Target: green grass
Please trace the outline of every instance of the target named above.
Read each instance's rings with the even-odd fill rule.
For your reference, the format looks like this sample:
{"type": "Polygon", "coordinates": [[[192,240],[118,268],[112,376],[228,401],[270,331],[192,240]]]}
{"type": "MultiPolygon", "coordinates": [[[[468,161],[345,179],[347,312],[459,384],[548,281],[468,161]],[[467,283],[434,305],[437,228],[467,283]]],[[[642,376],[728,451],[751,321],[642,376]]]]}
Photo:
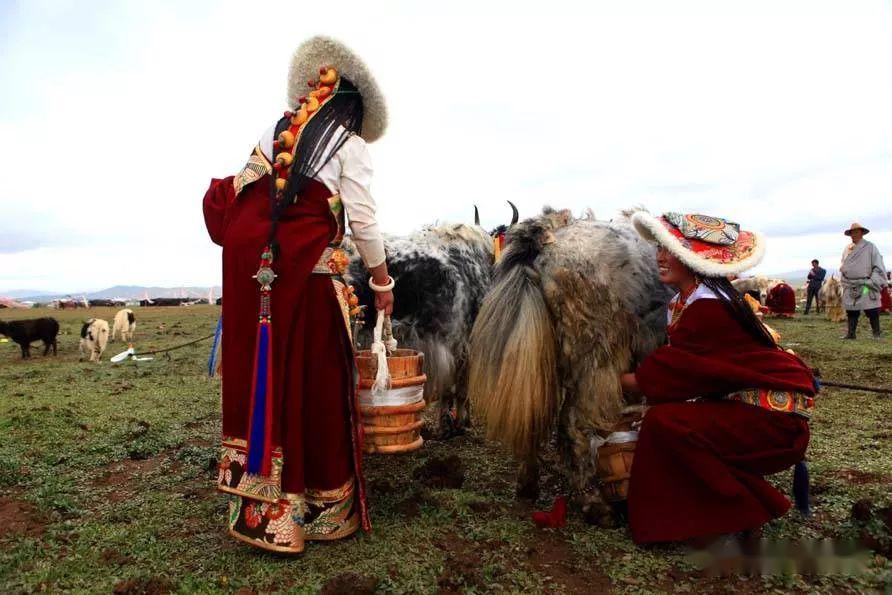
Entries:
{"type": "MultiPolygon", "coordinates": [[[[255,551],[225,536],[226,499],[213,490],[219,430],[219,384],[204,375],[208,341],[144,362],[90,364],[78,361],[77,339],[83,311],[54,312],[62,325],[59,356],[21,361],[15,344],[0,343],[0,524],[0,570],[0,593],[37,591],[108,592],[115,588],[132,592],[233,592],[245,587],[258,591],[315,592],[337,575],[352,571],[376,581],[379,592],[645,592],[738,591],[867,592],[892,588],[892,564],[880,555],[873,558],[868,573],[860,577],[783,577],[728,581],[700,578],[677,548],[636,549],[624,528],[602,529],[586,525],[575,513],[564,530],[537,531],[528,518],[534,507],[514,499],[514,464],[475,433],[447,442],[429,441],[421,451],[401,457],[368,457],[366,463],[374,533],[330,544],[310,544],[302,558],[286,558],[255,551]],[[412,471],[430,457],[453,453],[463,460],[467,477],[462,489],[427,490],[413,479],[412,471]]],[[[849,519],[852,502],[864,498],[889,505],[892,469],[892,397],[827,388],[820,396],[809,453],[816,514],[805,520],[794,512],[767,527],[772,538],[852,538],[859,530],[849,519]]],[[[773,322],[789,345],[820,369],[827,380],[892,387],[892,342],[874,343],[863,328],[859,342],[839,342],[840,328],[816,317],[773,322]]],[[[143,351],[175,345],[213,332],[219,309],[208,307],[137,309],[137,348],[143,351]]],[[[553,476],[538,506],[544,506],[561,487],[553,476]]],[[[773,478],[786,491],[792,482],[788,471],[773,478]]],[[[93,309],[88,314],[112,320],[114,309],[93,309]]],[[[38,312],[4,311],[0,317],[31,317],[38,312]]],[[[105,359],[125,348],[120,342],[109,345],[105,359]]]]}

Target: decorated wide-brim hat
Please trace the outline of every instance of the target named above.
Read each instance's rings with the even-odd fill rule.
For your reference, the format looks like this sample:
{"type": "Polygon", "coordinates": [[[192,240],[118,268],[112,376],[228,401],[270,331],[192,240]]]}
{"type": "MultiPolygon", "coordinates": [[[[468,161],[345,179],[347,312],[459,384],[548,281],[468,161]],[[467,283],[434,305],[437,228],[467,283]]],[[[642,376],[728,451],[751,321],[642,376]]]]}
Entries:
{"type": "Polygon", "coordinates": [[[288,79],[288,102],[292,109],[297,110],[305,103],[308,92],[312,93],[314,88],[325,84],[324,78],[329,70],[334,69],[337,76],[346,78],[356,87],[362,97],[363,105],[363,123],[360,135],[366,142],[371,143],[383,136],[387,126],[387,112],[385,98],[371,72],[362,59],[356,53],[339,41],[326,36],[315,36],[302,43],[297,49],[292,57],[288,79]]]}
{"type": "Polygon", "coordinates": [[[689,268],[702,276],[715,277],[738,274],[758,265],[764,256],[765,244],[763,237],[755,232],[742,230],[738,224],[724,219],[698,214],[665,213],[658,218],[643,210],[632,214],[632,223],[642,237],[667,249],[689,268]]]}
{"type": "Polygon", "coordinates": [[[850,227],[850,228],[844,231],[844,235],[851,236],[852,232],[856,230],[861,230],[862,234],[866,234],[870,232],[870,230],[864,227],[859,223],[853,222],[850,227]]]}

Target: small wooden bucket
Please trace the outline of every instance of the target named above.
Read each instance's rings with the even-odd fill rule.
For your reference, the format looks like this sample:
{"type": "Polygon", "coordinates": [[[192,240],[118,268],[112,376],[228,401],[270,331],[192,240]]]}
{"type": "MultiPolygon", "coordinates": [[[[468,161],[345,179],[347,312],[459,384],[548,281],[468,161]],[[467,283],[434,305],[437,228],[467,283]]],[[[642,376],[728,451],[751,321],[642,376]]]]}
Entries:
{"type": "Polygon", "coordinates": [[[597,476],[603,498],[609,502],[615,503],[625,501],[628,495],[629,480],[637,438],[630,435],[635,432],[616,432],[608,438],[608,442],[598,447],[597,468],[597,476]],[[611,442],[611,437],[617,437],[618,442],[611,442]]]}
{"type": "MultiPolygon", "coordinates": [[[[422,353],[407,349],[395,349],[387,359],[391,380],[391,390],[381,397],[380,402],[388,404],[364,405],[361,401],[360,410],[365,438],[363,448],[366,453],[378,453],[391,454],[414,451],[422,447],[423,439],[420,434],[423,426],[422,414],[425,404],[423,397],[423,386],[426,380],[423,370],[424,357],[422,353]],[[399,400],[399,394],[417,394],[418,398],[408,402],[389,404],[391,400],[399,400]]],[[[370,390],[377,374],[378,357],[369,350],[358,351],[356,359],[359,375],[359,388],[361,392],[370,390]]]]}

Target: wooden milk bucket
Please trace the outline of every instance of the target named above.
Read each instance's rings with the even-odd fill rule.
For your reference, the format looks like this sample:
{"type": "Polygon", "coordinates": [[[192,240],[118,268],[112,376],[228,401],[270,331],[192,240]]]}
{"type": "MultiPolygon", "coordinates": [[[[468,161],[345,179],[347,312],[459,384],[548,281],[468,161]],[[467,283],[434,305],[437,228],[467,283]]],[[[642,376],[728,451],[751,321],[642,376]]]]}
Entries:
{"type": "Polygon", "coordinates": [[[637,432],[615,432],[608,436],[608,441],[598,448],[597,467],[597,476],[603,498],[609,502],[621,502],[627,500],[630,474],[637,440],[637,432]]]}
{"type": "Polygon", "coordinates": [[[614,427],[612,433],[608,435],[605,442],[597,450],[596,476],[603,498],[608,502],[615,504],[624,503],[628,495],[629,481],[638,433],[636,429],[642,417],[642,411],[630,408],[622,413],[614,427]]]}
{"type": "MultiPolygon", "coordinates": [[[[395,454],[417,450],[424,444],[420,434],[423,426],[422,413],[425,406],[423,391],[426,377],[423,372],[424,354],[413,349],[387,349],[386,361],[390,379],[388,388],[379,391],[374,388],[380,360],[378,353],[370,349],[357,352],[356,360],[359,376],[359,403],[364,435],[363,451],[367,453],[395,454]]],[[[389,331],[389,321],[379,311],[379,320],[375,333],[376,341],[380,337],[379,330],[382,326],[382,320],[386,320],[383,332],[383,342],[395,347],[395,343],[389,331]]]]}

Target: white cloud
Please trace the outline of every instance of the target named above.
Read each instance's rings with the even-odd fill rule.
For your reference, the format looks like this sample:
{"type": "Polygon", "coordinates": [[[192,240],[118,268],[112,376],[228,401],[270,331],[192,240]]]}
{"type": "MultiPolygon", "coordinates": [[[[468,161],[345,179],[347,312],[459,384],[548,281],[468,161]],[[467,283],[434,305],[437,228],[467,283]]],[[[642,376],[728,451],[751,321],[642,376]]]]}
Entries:
{"type": "MultiPolygon", "coordinates": [[[[291,51],[303,38],[321,31],[341,38],[364,54],[388,96],[392,121],[387,135],[372,147],[380,222],[387,232],[404,233],[436,219],[469,221],[476,203],[488,228],[506,221],[509,198],[529,217],[546,204],[578,210],[590,206],[603,218],[636,203],[653,210],[696,210],[737,219],[746,227],[768,230],[772,243],[762,271],[802,269],[816,253],[837,259],[846,238],[838,234],[807,233],[847,227],[852,220],[889,222],[892,215],[892,44],[889,8],[883,2],[834,3],[800,2],[577,3],[457,2],[446,4],[335,2],[312,12],[290,2],[91,4],[68,2],[23,2],[4,17],[4,61],[0,68],[0,156],[7,172],[0,194],[5,251],[20,243],[24,251],[0,254],[0,288],[83,289],[122,283],[170,285],[219,281],[219,250],[206,239],[199,203],[210,178],[235,173],[262,131],[284,108],[284,78],[291,51]]],[[[871,237],[887,255],[892,254],[892,240],[877,227],[871,237]]]]}

